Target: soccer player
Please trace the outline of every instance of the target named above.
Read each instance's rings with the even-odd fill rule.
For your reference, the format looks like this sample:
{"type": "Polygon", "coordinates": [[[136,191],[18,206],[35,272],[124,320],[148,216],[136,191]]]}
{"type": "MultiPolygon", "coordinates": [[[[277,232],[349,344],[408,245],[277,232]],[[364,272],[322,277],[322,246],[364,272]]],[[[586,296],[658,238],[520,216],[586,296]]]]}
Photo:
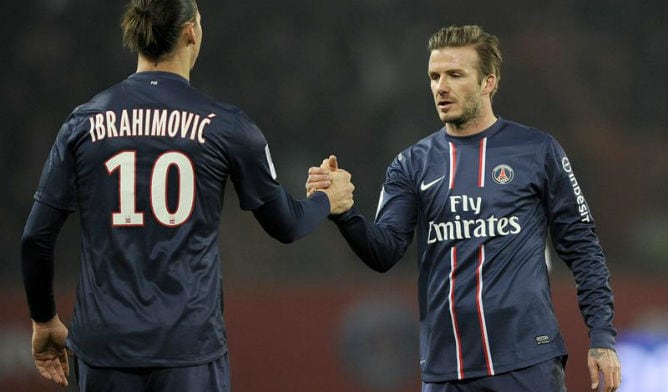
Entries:
{"type": "MultiPolygon", "coordinates": [[[[371,268],[380,272],[388,270],[403,256],[417,229],[419,311],[420,315],[420,363],[424,392],[478,391],[547,392],[565,391],[563,371],[567,353],[553,310],[545,258],[546,236],[550,233],[556,251],[572,271],[577,285],[577,298],[592,341],[587,357],[593,390],[604,384],[604,391],[615,391],[620,385],[620,365],[614,349],[616,332],[613,326],[613,299],[605,259],[595,231],[594,220],[568,158],[557,141],[545,132],[495,116],[491,100],[498,88],[502,59],[497,38],[476,26],[451,26],[438,31],[429,39],[428,75],[436,108],[444,127],[400,153],[388,167],[374,223],[367,221],[355,208],[333,218],[345,239],[357,255],[371,268]]],[[[309,169],[307,191],[321,187],[337,169],[334,159],[323,161],[322,167],[309,169]]]]}
{"type": "Polygon", "coordinates": [[[233,183],[243,210],[250,210],[269,235],[287,244],[307,234],[330,215],[342,212],[352,207],[352,186],[348,172],[331,178],[331,187],[298,202],[279,184],[264,135],[239,108],[215,101],[190,86],[189,77],[199,53],[202,37],[201,17],[194,0],[130,0],[122,21],[123,43],[138,54],[137,72],[75,109],[60,129],[44,167],[22,238],[22,272],[33,327],[32,352],[39,374],[65,387],[69,368],[65,346],[75,352],[81,391],[229,391],[228,355],[221,305],[221,278],[218,235],[224,187],[228,179],[233,183]],[[74,313],[69,332],[58,317],[53,296],[54,248],[55,239],[68,214],[77,209],[81,218],[81,270],[74,313]]]}

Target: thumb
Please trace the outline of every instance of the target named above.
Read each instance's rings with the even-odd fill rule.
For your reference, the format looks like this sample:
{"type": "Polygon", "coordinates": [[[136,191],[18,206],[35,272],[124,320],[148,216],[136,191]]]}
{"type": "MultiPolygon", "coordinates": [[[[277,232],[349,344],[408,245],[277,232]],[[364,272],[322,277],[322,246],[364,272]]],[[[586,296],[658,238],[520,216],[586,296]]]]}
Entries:
{"type": "Polygon", "coordinates": [[[338,170],[338,161],[336,156],[334,155],[330,155],[328,162],[329,168],[333,171],[338,170]]]}

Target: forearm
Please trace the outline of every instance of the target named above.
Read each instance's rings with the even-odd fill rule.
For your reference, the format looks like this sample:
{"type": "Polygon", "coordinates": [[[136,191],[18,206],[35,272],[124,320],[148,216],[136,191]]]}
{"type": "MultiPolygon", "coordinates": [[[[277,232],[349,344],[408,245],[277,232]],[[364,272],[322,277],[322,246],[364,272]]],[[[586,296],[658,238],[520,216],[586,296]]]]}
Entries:
{"type": "Polygon", "coordinates": [[[597,238],[592,229],[581,227],[579,230],[563,237],[572,240],[564,243],[554,245],[560,256],[566,263],[573,273],[577,289],[577,298],[580,310],[590,333],[591,347],[606,348],[614,349],[616,332],[613,326],[614,310],[614,301],[612,291],[609,282],[610,274],[605,262],[605,258],[597,238]]]}
{"type": "Polygon", "coordinates": [[[398,262],[403,255],[410,241],[405,234],[395,232],[389,228],[382,227],[369,221],[354,208],[343,214],[336,216],[331,216],[331,218],[336,224],[339,230],[353,251],[367,266],[376,271],[381,272],[387,271],[398,262]]]}
{"type": "Polygon", "coordinates": [[[279,197],[252,211],[255,217],[267,233],[272,237],[283,243],[289,243],[305,236],[313,231],[329,214],[330,205],[329,200],[326,194],[322,192],[317,192],[308,199],[296,200],[283,189],[279,197]]]}
{"type": "Polygon", "coordinates": [[[576,283],[578,303],[585,322],[588,327],[591,341],[591,347],[614,349],[616,332],[613,326],[614,308],[614,302],[612,290],[609,284],[609,273],[607,267],[601,262],[582,262],[574,264],[572,268],[576,283]]]}
{"type": "Polygon", "coordinates": [[[35,202],[26,223],[22,237],[21,256],[21,262],[23,281],[31,318],[36,322],[41,323],[51,320],[56,313],[53,289],[54,263],[54,252],[56,238],[68,214],[64,211],[52,208],[39,202],[35,202]]]}

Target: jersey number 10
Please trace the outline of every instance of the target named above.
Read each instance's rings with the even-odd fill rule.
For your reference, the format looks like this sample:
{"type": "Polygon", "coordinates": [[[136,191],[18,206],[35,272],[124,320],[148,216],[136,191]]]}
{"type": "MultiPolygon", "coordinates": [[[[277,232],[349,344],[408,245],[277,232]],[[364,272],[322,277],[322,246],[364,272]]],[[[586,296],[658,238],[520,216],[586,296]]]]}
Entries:
{"type": "MultiPolygon", "coordinates": [[[[195,174],[193,165],[188,156],[180,152],[170,151],[159,156],[154,163],[150,180],[150,202],[153,215],[160,224],[170,227],[174,227],[182,224],[190,218],[194,206],[195,190],[195,174]],[[170,211],[167,204],[167,182],[169,170],[172,165],[178,170],[178,202],[175,210],[170,211]]],[[[119,199],[120,209],[112,214],[112,226],[140,226],[144,224],[144,213],[136,211],[136,151],[123,151],[108,159],[105,163],[108,174],[112,175],[115,171],[119,170],[119,199]]]]}

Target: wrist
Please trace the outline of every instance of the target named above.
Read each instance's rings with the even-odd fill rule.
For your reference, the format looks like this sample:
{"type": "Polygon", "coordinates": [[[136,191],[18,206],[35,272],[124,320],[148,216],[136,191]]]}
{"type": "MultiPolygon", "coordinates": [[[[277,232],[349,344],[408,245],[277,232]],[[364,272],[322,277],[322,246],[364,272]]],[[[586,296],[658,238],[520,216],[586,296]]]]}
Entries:
{"type": "Polygon", "coordinates": [[[58,314],[55,314],[54,316],[49,319],[45,321],[37,321],[33,319],[32,320],[32,324],[34,329],[45,328],[51,328],[57,325],[63,324],[59,318],[58,314]]]}
{"type": "Polygon", "coordinates": [[[351,207],[350,209],[344,212],[337,214],[330,214],[328,217],[330,220],[336,223],[343,223],[355,216],[355,207],[351,207]]]}
{"type": "Polygon", "coordinates": [[[596,329],[592,329],[589,334],[590,336],[590,348],[603,348],[615,350],[614,349],[616,342],[616,330],[613,328],[598,328],[596,329]]]}

